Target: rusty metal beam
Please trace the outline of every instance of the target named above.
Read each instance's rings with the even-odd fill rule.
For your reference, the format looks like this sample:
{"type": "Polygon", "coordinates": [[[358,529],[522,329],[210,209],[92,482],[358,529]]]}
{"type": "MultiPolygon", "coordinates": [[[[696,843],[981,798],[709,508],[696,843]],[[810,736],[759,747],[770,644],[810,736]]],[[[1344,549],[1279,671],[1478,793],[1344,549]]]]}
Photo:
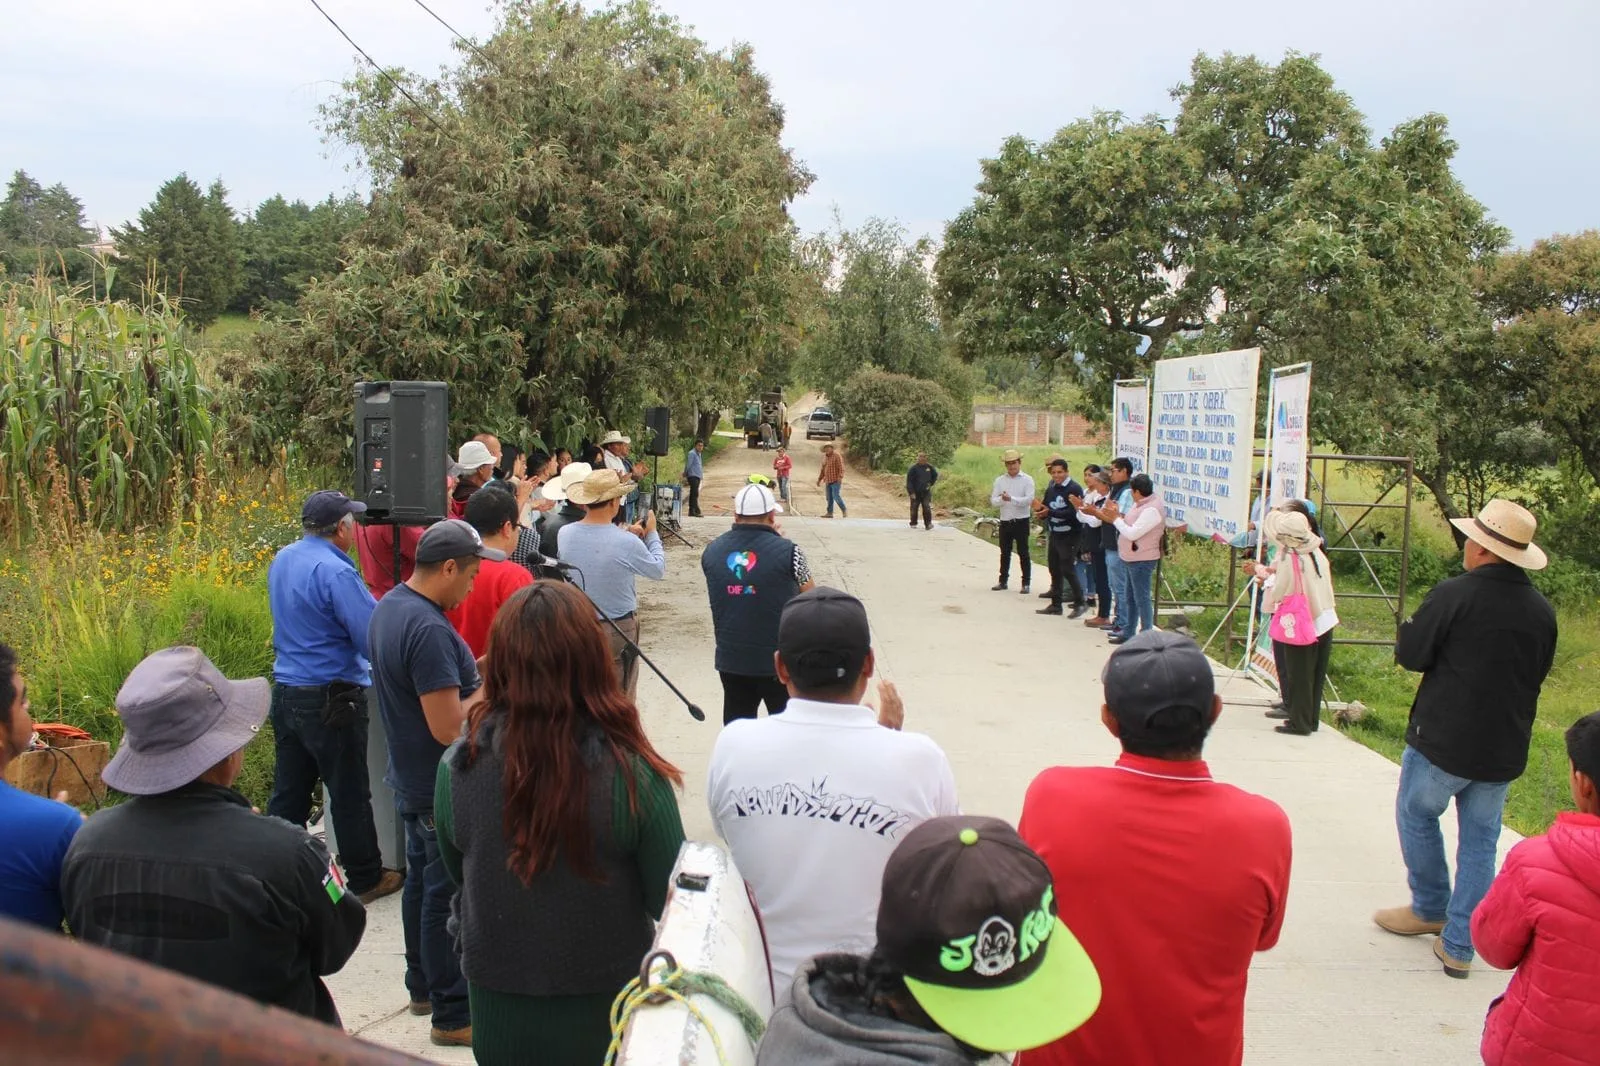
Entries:
{"type": "Polygon", "coordinates": [[[337,1029],[100,948],[0,918],[0,1060],[10,1066],[274,1066],[285,1063],[333,1066],[395,1066],[424,1061],[358,1040],[337,1029]]]}

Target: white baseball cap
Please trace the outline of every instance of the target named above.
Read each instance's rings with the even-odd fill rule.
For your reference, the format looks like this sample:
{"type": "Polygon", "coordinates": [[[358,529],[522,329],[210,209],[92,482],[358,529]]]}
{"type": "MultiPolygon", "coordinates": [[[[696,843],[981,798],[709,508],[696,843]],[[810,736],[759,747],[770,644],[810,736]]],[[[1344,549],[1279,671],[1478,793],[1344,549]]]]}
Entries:
{"type": "Polygon", "coordinates": [[[734,509],[736,515],[748,517],[763,516],[770,513],[783,513],[784,509],[777,501],[772,492],[763,485],[747,484],[734,495],[735,504],[734,509]]]}
{"type": "Polygon", "coordinates": [[[458,456],[458,463],[465,471],[470,472],[478,469],[486,465],[493,465],[495,461],[492,454],[484,443],[475,440],[467,442],[461,446],[458,456]]]}

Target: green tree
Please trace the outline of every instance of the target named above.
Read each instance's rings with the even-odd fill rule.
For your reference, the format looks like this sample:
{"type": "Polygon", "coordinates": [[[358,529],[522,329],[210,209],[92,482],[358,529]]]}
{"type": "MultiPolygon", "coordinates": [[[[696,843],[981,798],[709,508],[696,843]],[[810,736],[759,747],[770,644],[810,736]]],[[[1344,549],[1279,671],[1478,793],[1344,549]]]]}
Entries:
{"type": "Polygon", "coordinates": [[[299,200],[289,203],[280,194],[262,202],[240,225],[240,243],[242,255],[242,283],[231,307],[232,311],[287,310],[295,304],[313,278],[329,278],[341,270],[340,245],[362,219],[366,209],[358,197],[330,198],[313,206],[299,200]]]}
{"type": "Polygon", "coordinates": [[[1489,321],[1473,294],[1473,271],[1507,239],[1450,172],[1454,149],[1442,117],[1431,115],[1406,123],[1375,145],[1358,110],[1313,58],[1291,54],[1275,67],[1248,56],[1196,57],[1187,83],[1174,90],[1179,114],[1171,120],[1103,114],[1069,125],[1042,146],[1012,137],[985,166],[977,200],[950,224],[937,268],[942,315],[963,358],[1048,356],[1078,377],[1087,414],[1105,411],[1114,379],[1145,374],[1154,360],[1179,352],[1260,345],[1268,367],[1309,359],[1315,364],[1314,431],[1345,451],[1408,455],[1446,515],[1461,514],[1458,497],[1493,453],[1491,444],[1512,422],[1469,376],[1488,362],[1489,321]]]}
{"type": "Polygon", "coordinates": [[[96,234],[87,224],[82,203],[62,183],[46,188],[19,168],[7,185],[5,198],[0,203],[0,261],[10,273],[25,274],[41,268],[57,271],[65,269],[70,282],[82,281],[92,268],[91,259],[80,247],[95,240],[96,234]]]}
{"type": "Polygon", "coordinates": [[[566,440],[605,421],[632,424],[649,396],[688,390],[725,402],[742,397],[791,326],[792,231],[786,207],[811,181],[781,143],[782,113],[747,47],[715,52],[645,1],[587,12],[575,4],[514,0],[503,7],[495,34],[437,81],[396,72],[410,99],[376,76],[357,76],[328,114],[330,134],[359,150],[375,181],[368,215],[350,238],[345,271],[308,287],[295,329],[266,333],[272,359],[256,361],[237,383],[252,390],[251,373],[278,374],[285,401],[268,412],[328,456],[343,448],[350,383],[361,376],[450,380],[456,433],[533,424],[550,440],[566,440]]]}
{"type": "Polygon", "coordinates": [[[1600,485],[1600,231],[1592,230],[1574,235],[1559,235],[1535,242],[1531,249],[1501,257],[1485,275],[1485,300],[1501,324],[1497,332],[1498,391],[1506,396],[1522,399],[1529,414],[1559,436],[1581,460],[1592,478],[1600,485]]]}
{"type": "Polygon", "coordinates": [[[112,230],[122,271],[117,278],[123,294],[161,295],[183,310],[188,317],[202,327],[211,323],[230,303],[242,280],[236,221],[221,180],[214,182],[206,193],[183,173],[161,186],[154,201],[140,212],[139,220],[112,230]]]}
{"type": "Polygon", "coordinates": [[[874,468],[902,469],[911,463],[919,451],[926,451],[937,464],[948,460],[964,437],[969,412],[944,387],[933,381],[867,367],[858,370],[840,389],[837,396],[839,406],[848,412],[848,435],[852,452],[865,456],[874,468]]]}

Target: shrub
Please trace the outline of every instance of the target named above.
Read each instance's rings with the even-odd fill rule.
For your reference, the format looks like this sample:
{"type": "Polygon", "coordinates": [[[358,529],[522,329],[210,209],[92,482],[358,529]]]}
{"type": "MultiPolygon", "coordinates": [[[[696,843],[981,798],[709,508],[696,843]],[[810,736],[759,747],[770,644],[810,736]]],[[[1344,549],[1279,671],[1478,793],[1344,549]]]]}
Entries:
{"type": "Polygon", "coordinates": [[[847,434],[853,451],[865,457],[873,468],[901,469],[913,462],[918,451],[926,451],[935,463],[948,461],[963,438],[967,417],[959,405],[939,383],[867,367],[855,373],[841,390],[838,401],[846,421],[847,434]]]}

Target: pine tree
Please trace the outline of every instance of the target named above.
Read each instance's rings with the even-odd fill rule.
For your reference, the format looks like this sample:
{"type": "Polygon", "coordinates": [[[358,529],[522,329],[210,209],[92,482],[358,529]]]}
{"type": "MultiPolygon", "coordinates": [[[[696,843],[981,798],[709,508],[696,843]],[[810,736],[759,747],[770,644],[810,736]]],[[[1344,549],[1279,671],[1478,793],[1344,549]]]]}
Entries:
{"type": "Polygon", "coordinates": [[[118,283],[149,293],[163,293],[201,327],[210,324],[228,305],[242,281],[237,223],[226,201],[226,188],[217,180],[207,195],[183,173],[163,185],[150,205],[141,210],[138,222],[112,229],[123,271],[118,283]]]}

